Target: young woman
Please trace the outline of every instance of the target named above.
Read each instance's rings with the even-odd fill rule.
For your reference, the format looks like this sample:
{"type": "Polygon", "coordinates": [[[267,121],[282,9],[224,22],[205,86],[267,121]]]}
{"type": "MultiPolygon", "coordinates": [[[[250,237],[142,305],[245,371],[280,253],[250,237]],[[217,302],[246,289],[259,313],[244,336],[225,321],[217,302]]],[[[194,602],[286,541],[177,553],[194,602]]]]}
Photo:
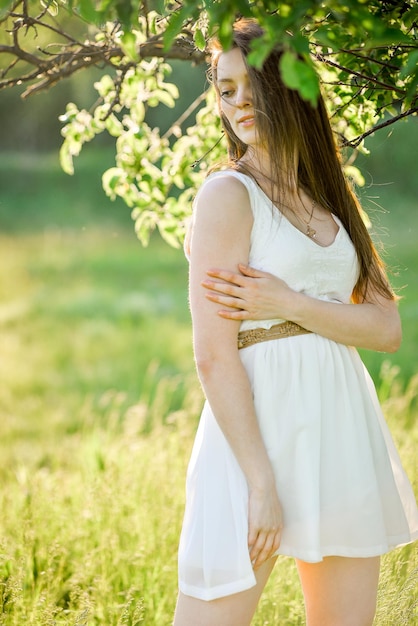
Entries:
{"type": "Polygon", "coordinates": [[[280,49],[272,52],[260,72],[246,65],[251,40],[262,33],[254,21],[240,19],[234,27],[234,47],[229,51],[213,50],[212,73],[229,147],[229,167],[209,175],[196,197],[190,243],[190,298],[197,369],[207,400],[200,421],[187,476],[187,501],[179,552],[180,589],[174,626],[249,626],[262,590],[279,554],[295,557],[305,598],[308,626],[370,626],[373,620],[379,571],[379,556],[394,547],[412,541],[418,534],[418,516],[414,497],[382,417],[373,386],[354,346],[393,352],[400,345],[401,331],[396,303],[379,258],[364,225],[356,199],[344,179],[323,101],[314,108],[281,83],[278,68],[280,49]],[[212,271],[212,280],[207,280],[208,268],[226,268],[212,271]],[[219,316],[219,304],[230,307],[219,316]]]}

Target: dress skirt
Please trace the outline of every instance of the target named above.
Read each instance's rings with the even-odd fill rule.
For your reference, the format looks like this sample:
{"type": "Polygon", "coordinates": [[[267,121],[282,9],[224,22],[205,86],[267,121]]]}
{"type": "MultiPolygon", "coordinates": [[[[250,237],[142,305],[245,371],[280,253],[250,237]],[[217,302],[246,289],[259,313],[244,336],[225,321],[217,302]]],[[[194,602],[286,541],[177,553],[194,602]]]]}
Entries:
{"type": "MultiPolygon", "coordinates": [[[[418,537],[418,515],[414,494],[406,476],[381,411],[373,383],[356,350],[315,334],[309,334],[256,344],[239,351],[251,384],[256,411],[263,439],[274,470],[278,494],[282,505],[284,526],[278,554],[290,556],[309,562],[318,562],[327,556],[364,557],[377,556],[418,537]]],[[[186,508],[179,550],[179,582],[182,593],[204,600],[211,600],[248,589],[256,583],[248,552],[248,490],[245,477],[207,402],[200,421],[188,469],[186,508]]]]}

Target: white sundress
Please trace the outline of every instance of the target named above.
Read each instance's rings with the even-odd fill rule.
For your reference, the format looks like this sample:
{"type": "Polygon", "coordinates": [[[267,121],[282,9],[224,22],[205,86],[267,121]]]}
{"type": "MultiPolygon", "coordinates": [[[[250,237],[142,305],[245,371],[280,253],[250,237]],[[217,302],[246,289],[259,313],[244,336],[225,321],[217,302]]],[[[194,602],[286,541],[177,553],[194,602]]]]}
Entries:
{"type": "MultiPolygon", "coordinates": [[[[373,383],[355,348],[340,344],[314,333],[257,343],[239,351],[251,384],[256,411],[262,434],[275,474],[278,493],[282,507],[284,527],[278,554],[291,556],[309,562],[318,562],[327,556],[364,557],[376,556],[418,538],[418,513],[412,488],[405,474],[381,411],[373,383]]],[[[182,593],[204,600],[211,600],[248,589],[256,583],[248,551],[248,491],[245,477],[207,402],[201,416],[187,474],[186,507],[179,549],[179,586],[182,593]]],[[[235,176],[248,189],[254,220],[251,237],[249,265],[280,276],[291,288],[317,298],[333,302],[348,303],[358,275],[357,259],[351,240],[339,220],[335,217],[339,230],[332,245],[322,247],[302,233],[272,206],[269,199],[250,177],[228,169],[209,176],[235,176]]],[[[275,319],[266,321],[243,321],[241,330],[259,327],[267,328],[284,320],[275,319]]]]}

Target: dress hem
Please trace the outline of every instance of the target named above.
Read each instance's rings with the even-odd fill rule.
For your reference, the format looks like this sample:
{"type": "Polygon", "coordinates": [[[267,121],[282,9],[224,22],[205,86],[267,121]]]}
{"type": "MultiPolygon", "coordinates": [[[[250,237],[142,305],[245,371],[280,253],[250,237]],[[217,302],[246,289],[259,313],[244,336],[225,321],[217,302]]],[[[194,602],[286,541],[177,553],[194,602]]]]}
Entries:
{"type": "Polygon", "coordinates": [[[418,530],[410,534],[393,537],[388,537],[388,543],[369,547],[359,548],[349,548],[342,546],[331,546],[322,548],[320,552],[316,551],[297,550],[290,546],[282,545],[274,556],[284,556],[298,559],[310,563],[319,563],[326,557],[337,556],[349,558],[369,558],[383,555],[395,549],[412,543],[418,539],[418,530]]]}
{"type": "MultiPolygon", "coordinates": [[[[367,548],[356,549],[337,546],[329,547],[321,550],[321,554],[310,552],[308,557],[306,551],[301,552],[288,546],[282,546],[274,555],[297,559],[309,563],[317,563],[322,562],[324,558],[334,556],[349,558],[370,558],[383,555],[393,550],[412,543],[418,539],[418,531],[411,534],[407,537],[401,536],[388,538],[389,540],[388,544],[375,546],[371,548],[367,548]]],[[[241,580],[218,586],[211,588],[199,588],[180,581],[179,588],[184,595],[190,596],[203,601],[211,601],[245,591],[255,586],[256,582],[254,575],[241,580]]]]}
{"type": "Polygon", "coordinates": [[[209,589],[205,588],[198,588],[192,585],[189,585],[183,582],[180,582],[179,587],[180,591],[185,595],[193,597],[200,600],[209,601],[232,595],[249,589],[255,586],[256,582],[255,576],[253,575],[244,579],[226,584],[213,587],[209,589]]]}

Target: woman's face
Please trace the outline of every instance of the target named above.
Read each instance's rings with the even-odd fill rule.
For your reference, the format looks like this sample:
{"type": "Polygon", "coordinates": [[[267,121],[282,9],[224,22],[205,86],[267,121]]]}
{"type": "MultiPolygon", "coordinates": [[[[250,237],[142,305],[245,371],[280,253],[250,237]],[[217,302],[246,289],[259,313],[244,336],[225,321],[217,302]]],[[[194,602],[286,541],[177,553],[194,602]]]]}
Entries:
{"type": "Polygon", "coordinates": [[[218,59],[217,72],[217,80],[216,84],[220,94],[221,102],[221,111],[227,119],[232,129],[239,139],[246,145],[253,146],[256,144],[256,131],[253,104],[252,91],[246,66],[243,59],[241,52],[237,47],[227,52],[222,53],[218,59]]]}

